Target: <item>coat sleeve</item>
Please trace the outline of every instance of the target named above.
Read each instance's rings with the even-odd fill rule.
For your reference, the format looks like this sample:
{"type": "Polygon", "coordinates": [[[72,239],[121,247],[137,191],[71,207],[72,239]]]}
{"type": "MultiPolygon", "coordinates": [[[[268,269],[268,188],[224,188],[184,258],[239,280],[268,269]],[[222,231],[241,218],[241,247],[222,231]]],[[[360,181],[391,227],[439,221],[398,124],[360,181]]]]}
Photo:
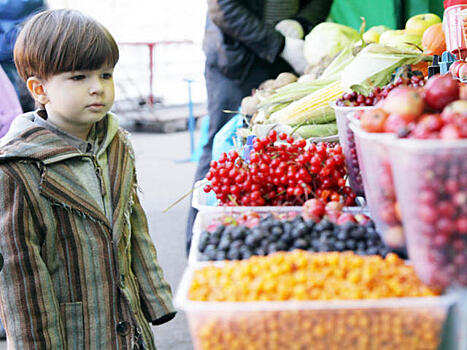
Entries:
{"type": "Polygon", "coordinates": [[[208,0],[208,15],[213,22],[226,34],[236,40],[244,44],[258,56],[268,62],[273,63],[284,47],[284,37],[277,31],[263,22],[253,13],[243,6],[239,0],[208,0]]]}
{"type": "Polygon", "coordinates": [[[65,337],[59,311],[59,307],[49,272],[45,263],[41,257],[41,240],[37,214],[31,210],[31,201],[29,201],[22,185],[13,180],[11,176],[0,169],[0,234],[0,251],[4,259],[4,266],[0,273],[0,306],[1,314],[7,333],[9,345],[16,349],[65,349],[64,341],[65,337]]]}
{"type": "Polygon", "coordinates": [[[306,3],[300,10],[295,19],[300,22],[305,32],[305,35],[309,33],[309,32],[313,27],[326,20],[330,12],[333,2],[333,0],[311,0],[304,2],[306,3]]]}
{"type": "Polygon", "coordinates": [[[136,191],[134,191],[133,200],[134,201],[131,216],[131,226],[132,230],[131,237],[132,270],[136,277],[140,288],[140,298],[143,312],[147,320],[155,325],[161,324],[170,320],[175,316],[176,312],[172,303],[172,292],[170,286],[165,279],[161,268],[158,262],[156,250],[148,231],[148,226],[147,219],[139,200],[136,191]]]}

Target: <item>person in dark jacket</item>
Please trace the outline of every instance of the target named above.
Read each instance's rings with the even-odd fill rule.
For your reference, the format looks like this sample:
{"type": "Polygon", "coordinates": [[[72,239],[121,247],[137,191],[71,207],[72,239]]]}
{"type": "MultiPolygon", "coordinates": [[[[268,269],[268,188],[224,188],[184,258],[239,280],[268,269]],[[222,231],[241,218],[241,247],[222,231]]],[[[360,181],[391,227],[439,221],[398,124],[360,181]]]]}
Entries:
{"type": "MultiPolygon", "coordinates": [[[[304,33],[308,33],[313,27],[326,19],[330,11],[332,0],[208,0],[208,10],[203,48],[206,55],[205,74],[208,101],[209,125],[209,136],[195,174],[195,181],[202,179],[209,169],[214,136],[233,115],[227,114],[222,110],[237,110],[243,97],[250,95],[252,90],[265,80],[275,78],[280,72],[293,72],[301,74],[307,66],[302,52],[303,40],[286,36],[290,29],[290,19],[294,20],[293,24],[301,26],[304,33]]],[[[187,225],[187,251],[191,244],[192,227],[197,211],[191,207],[187,225]]]]}
{"type": "Polygon", "coordinates": [[[46,5],[44,0],[4,0],[0,2],[0,64],[15,88],[17,94],[24,112],[30,111],[35,108],[34,100],[27,90],[25,83],[19,76],[13,61],[13,49],[18,34],[24,21],[34,14],[46,9],[46,5]]]}

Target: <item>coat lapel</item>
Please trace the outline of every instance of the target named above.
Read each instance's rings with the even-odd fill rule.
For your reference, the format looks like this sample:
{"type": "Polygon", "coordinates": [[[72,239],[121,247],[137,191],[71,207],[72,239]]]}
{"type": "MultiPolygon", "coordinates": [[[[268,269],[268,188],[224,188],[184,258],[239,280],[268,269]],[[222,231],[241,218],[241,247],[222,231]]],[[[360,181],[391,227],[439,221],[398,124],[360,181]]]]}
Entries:
{"type": "Polygon", "coordinates": [[[102,222],[110,229],[110,224],[108,220],[100,207],[89,193],[87,188],[82,184],[76,181],[76,177],[64,163],[56,163],[51,166],[43,166],[40,187],[40,193],[55,204],[60,205],[68,209],[72,209],[84,214],[89,217],[102,222]]]}
{"type": "Polygon", "coordinates": [[[135,172],[133,160],[134,156],[128,145],[122,141],[123,137],[115,137],[107,150],[108,154],[109,175],[110,179],[112,205],[113,211],[112,223],[113,239],[116,243],[120,240],[125,226],[125,216],[130,214],[131,206],[133,202],[133,192],[135,188],[135,172]]]}

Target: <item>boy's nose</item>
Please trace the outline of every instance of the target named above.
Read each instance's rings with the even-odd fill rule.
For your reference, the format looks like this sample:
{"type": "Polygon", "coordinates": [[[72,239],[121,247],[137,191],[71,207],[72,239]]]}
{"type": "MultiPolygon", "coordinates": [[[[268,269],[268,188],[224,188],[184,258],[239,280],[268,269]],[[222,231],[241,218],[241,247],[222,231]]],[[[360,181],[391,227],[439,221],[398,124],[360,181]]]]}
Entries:
{"type": "Polygon", "coordinates": [[[98,80],[94,80],[96,81],[93,81],[89,88],[89,93],[92,94],[102,94],[104,89],[103,88],[103,84],[98,80]]]}

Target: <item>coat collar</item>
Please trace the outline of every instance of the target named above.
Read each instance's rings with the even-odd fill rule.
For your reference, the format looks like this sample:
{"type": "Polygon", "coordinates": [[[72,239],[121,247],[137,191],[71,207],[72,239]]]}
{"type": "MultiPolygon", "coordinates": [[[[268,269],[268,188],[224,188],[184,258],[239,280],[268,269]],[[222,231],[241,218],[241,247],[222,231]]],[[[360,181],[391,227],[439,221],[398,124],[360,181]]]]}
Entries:
{"type": "Polygon", "coordinates": [[[128,161],[134,157],[125,135],[114,137],[120,133],[115,115],[109,113],[107,117],[96,125],[97,129],[103,131],[103,137],[98,152],[107,152],[108,157],[113,214],[113,228],[99,205],[93,198],[85,187],[77,181],[64,160],[81,157],[93,157],[83,153],[46,128],[38,126],[33,121],[34,115],[30,112],[17,117],[9,132],[2,140],[0,147],[0,163],[16,160],[36,163],[40,169],[41,175],[39,188],[42,195],[49,199],[52,203],[83,214],[92,219],[100,221],[119,236],[123,229],[125,212],[129,210],[128,206],[131,201],[133,188],[134,174],[133,162],[128,161]]]}
{"type": "MultiPolygon", "coordinates": [[[[34,120],[37,115],[37,111],[23,114],[17,117],[13,122],[8,133],[1,139],[0,148],[0,162],[10,159],[19,159],[39,161],[45,164],[51,164],[75,157],[80,157],[84,154],[78,149],[53,132],[35,123],[34,120]]],[[[96,128],[102,136],[101,145],[98,152],[104,152],[110,144],[118,131],[118,123],[117,118],[114,114],[109,112],[103,119],[96,124],[96,128]]]]}

